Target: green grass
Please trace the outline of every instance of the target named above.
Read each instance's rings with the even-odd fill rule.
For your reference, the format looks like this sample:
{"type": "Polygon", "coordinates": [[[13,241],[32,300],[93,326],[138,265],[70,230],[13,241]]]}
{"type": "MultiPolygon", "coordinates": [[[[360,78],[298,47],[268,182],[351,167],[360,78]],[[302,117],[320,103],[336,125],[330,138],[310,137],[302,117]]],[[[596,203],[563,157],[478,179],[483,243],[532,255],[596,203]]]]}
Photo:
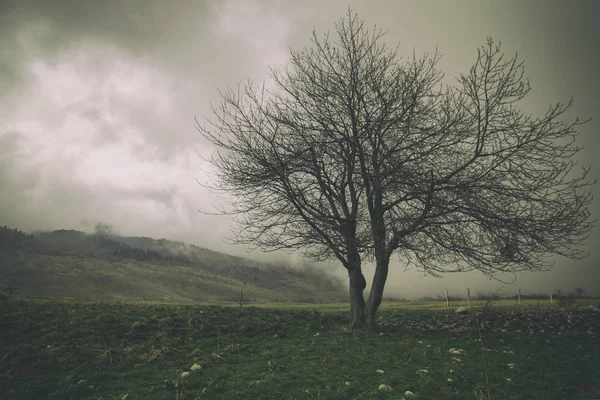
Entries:
{"type": "Polygon", "coordinates": [[[473,319],[423,305],[422,309],[403,308],[401,303],[387,304],[380,311],[380,328],[375,332],[350,332],[346,330],[347,304],[313,305],[314,311],[287,304],[242,308],[199,305],[135,304],[72,301],[12,299],[0,307],[0,393],[1,399],[124,399],[212,399],[400,399],[407,389],[424,399],[476,399],[475,392],[490,393],[492,399],[573,399],[600,398],[599,312],[586,310],[566,312],[532,306],[499,308],[483,320],[482,343],[473,319]],[[450,348],[462,349],[464,354],[454,355],[448,352],[450,348]],[[392,386],[391,392],[378,391],[381,384],[392,386]],[[495,327],[503,327],[505,320],[512,323],[504,333],[495,327]],[[201,370],[189,371],[195,362],[202,366],[201,370]],[[186,378],[180,378],[183,371],[191,372],[186,378]],[[428,373],[416,373],[424,368],[428,373]]]}
{"type": "MultiPolygon", "coordinates": [[[[253,304],[253,306],[263,308],[286,309],[314,309],[325,312],[330,312],[349,311],[349,304],[346,302],[334,302],[314,304],[308,303],[268,302],[253,304]]],[[[506,310],[535,310],[541,308],[558,308],[558,302],[556,300],[551,304],[549,300],[523,300],[519,305],[516,300],[499,299],[501,300],[493,300],[491,304],[495,309],[506,310]]],[[[428,310],[439,311],[447,310],[445,301],[385,301],[380,305],[380,310],[385,309],[420,310],[424,311],[428,310]]],[[[576,300],[577,306],[600,306],[600,300],[596,299],[582,299],[576,300]]],[[[471,300],[472,309],[481,310],[485,307],[486,301],[478,300],[471,300]]],[[[451,306],[454,311],[460,307],[467,307],[469,303],[465,300],[451,302],[451,306]]]]}

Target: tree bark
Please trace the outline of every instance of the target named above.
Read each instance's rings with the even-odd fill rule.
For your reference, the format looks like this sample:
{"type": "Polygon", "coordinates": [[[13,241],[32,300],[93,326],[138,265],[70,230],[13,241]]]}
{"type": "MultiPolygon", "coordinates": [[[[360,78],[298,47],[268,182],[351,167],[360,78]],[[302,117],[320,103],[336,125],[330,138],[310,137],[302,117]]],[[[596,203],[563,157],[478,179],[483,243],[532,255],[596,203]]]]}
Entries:
{"type": "Polygon", "coordinates": [[[359,267],[348,271],[350,283],[350,290],[349,288],[351,311],[351,321],[350,325],[351,329],[363,329],[365,325],[365,303],[363,293],[366,286],[366,282],[359,265],[359,267]]]}
{"type": "Polygon", "coordinates": [[[381,258],[378,258],[376,262],[376,269],[366,306],[365,315],[365,322],[368,328],[371,329],[375,328],[376,324],[376,313],[381,303],[384,289],[388,274],[389,264],[389,257],[386,255],[381,255],[381,258]]]}

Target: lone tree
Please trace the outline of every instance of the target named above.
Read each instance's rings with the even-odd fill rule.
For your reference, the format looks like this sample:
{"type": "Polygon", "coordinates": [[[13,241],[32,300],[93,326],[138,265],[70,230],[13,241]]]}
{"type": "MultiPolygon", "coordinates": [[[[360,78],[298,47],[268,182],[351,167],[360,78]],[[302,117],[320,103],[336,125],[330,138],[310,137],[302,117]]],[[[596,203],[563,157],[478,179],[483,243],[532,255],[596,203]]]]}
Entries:
{"type": "Polygon", "coordinates": [[[549,255],[555,254],[573,258],[583,257],[579,248],[593,224],[588,209],[592,196],[587,188],[595,182],[587,179],[589,168],[576,172],[573,157],[580,149],[575,142],[579,120],[567,124],[560,119],[572,103],[552,105],[542,117],[525,116],[516,105],[531,90],[517,56],[507,60],[490,38],[477,54],[477,60],[467,75],[461,75],[456,86],[441,86],[440,53],[401,61],[396,51],[382,43],[383,31],[367,29],[351,10],[336,25],[337,38],[319,37],[313,30],[312,47],[301,51],[290,50],[291,61],[287,67],[270,69],[271,86],[247,84],[223,92],[221,105],[213,109],[215,118],[206,124],[195,123],[203,136],[217,148],[211,159],[218,173],[213,188],[228,194],[231,207],[218,212],[233,215],[238,224],[233,240],[265,251],[298,250],[314,260],[339,260],[348,272],[353,328],[373,325],[381,301],[392,255],[437,277],[441,272],[478,270],[492,277],[496,272],[550,269],[549,255]],[[375,261],[376,269],[367,301],[362,297],[366,284],[361,264],[375,261]]]}

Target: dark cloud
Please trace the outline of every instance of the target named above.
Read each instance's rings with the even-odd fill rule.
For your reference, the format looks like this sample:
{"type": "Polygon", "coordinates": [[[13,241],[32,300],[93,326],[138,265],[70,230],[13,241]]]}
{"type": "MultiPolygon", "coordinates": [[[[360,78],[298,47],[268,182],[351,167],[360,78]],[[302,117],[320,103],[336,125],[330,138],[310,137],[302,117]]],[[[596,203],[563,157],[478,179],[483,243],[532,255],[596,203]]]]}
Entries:
{"type": "MultiPolygon", "coordinates": [[[[97,50],[98,46],[120,49],[122,55],[134,61],[150,64],[185,64],[190,58],[176,50],[192,38],[202,47],[202,35],[214,7],[207,1],[180,1],[175,4],[158,0],[138,1],[134,0],[89,2],[74,0],[38,1],[16,0],[0,2],[0,87],[4,96],[31,81],[31,72],[26,68],[26,63],[35,60],[43,60],[51,65],[64,62],[64,54],[77,50],[87,53],[78,67],[85,68],[84,75],[101,74],[105,68],[113,68],[119,61],[120,53],[103,54],[97,50]]],[[[182,128],[190,126],[193,113],[189,112],[187,122],[173,125],[171,120],[164,120],[164,116],[148,111],[143,104],[138,107],[134,103],[129,107],[130,117],[145,124],[147,137],[156,141],[166,150],[178,151],[183,143],[172,138],[191,138],[182,128]]],[[[160,75],[158,71],[154,95],[163,97],[177,105],[175,100],[180,94],[177,89],[160,81],[160,75]]],[[[79,113],[93,121],[101,122],[102,106],[87,102],[84,109],[69,111],[73,113],[79,113]]],[[[103,137],[110,141],[118,134],[119,127],[109,127],[104,130],[103,137]]],[[[137,73],[130,62],[131,71],[123,71],[123,75],[137,73]]],[[[166,76],[165,82],[173,81],[166,76]]],[[[119,103],[112,107],[122,107],[119,103]]]]}
{"type": "Polygon", "coordinates": [[[211,10],[210,4],[206,1],[187,1],[167,2],[160,0],[129,0],[95,1],[61,0],[46,1],[42,0],[8,0],[0,4],[0,21],[3,33],[12,33],[12,36],[3,35],[4,39],[20,45],[29,38],[35,39],[39,48],[49,52],[55,52],[74,42],[91,38],[116,43],[133,52],[141,54],[149,52],[163,43],[171,40],[173,36],[181,34],[182,21],[193,15],[199,24],[205,22],[211,10]]]}
{"type": "MultiPolygon", "coordinates": [[[[151,77],[143,81],[147,98],[162,99],[170,108],[163,113],[151,109],[146,101],[115,100],[108,106],[121,110],[128,121],[134,121],[147,140],[159,147],[163,156],[167,158],[198,141],[198,136],[193,128],[193,116],[210,109],[205,93],[215,93],[217,88],[232,85],[246,76],[256,75],[262,79],[262,73],[254,74],[258,70],[265,70],[267,64],[277,61],[268,54],[279,51],[272,46],[275,42],[286,53],[287,22],[282,13],[293,14],[293,10],[274,2],[224,1],[202,1],[122,0],[89,2],[76,0],[8,0],[0,3],[0,85],[5,95],[35,78],[26,65],[33,60],[40,60],[51,67],[58,67],[77,54],[78,60],[75,66],[81,75],[101,79],[107,69],[119,69],[122,77],[129,75],[134,79],[143,70],[149,71],[151,77]],[[240,75],[240,64],[244,69],[240,75]]],[[[106,107],[98,102],[86,101],[69,111],[106,127],[101,136],[102,140],[115,140],[124,127],[111,125],[102,117],[106,107]]]]}

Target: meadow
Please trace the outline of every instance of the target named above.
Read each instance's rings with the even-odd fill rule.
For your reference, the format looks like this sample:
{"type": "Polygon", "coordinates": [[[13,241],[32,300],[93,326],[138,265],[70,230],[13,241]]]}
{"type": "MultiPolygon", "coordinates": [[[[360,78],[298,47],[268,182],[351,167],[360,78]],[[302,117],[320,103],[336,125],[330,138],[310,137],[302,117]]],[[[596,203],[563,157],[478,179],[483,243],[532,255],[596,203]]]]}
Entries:
{"type": "Polygon", "coordinates": [[[600,399],[600,355],[599,350],[600,312],[586,304],[567,311],[545,302],[529,301],[517,306],[514,301],[500,301],[482,310],[483,302],[474,302],[481,314],[461,315],[443,309],[441,302],[385,303],[380,310],[378,330],[352,332],[347,329],[348,308],[347,304],[297,304],[273,303],[254,306],[191,305],[12,298],[0,307],[0,398],[5,399],[313,399],[401,399],[407,390],[419,399],[600,399]]]}

